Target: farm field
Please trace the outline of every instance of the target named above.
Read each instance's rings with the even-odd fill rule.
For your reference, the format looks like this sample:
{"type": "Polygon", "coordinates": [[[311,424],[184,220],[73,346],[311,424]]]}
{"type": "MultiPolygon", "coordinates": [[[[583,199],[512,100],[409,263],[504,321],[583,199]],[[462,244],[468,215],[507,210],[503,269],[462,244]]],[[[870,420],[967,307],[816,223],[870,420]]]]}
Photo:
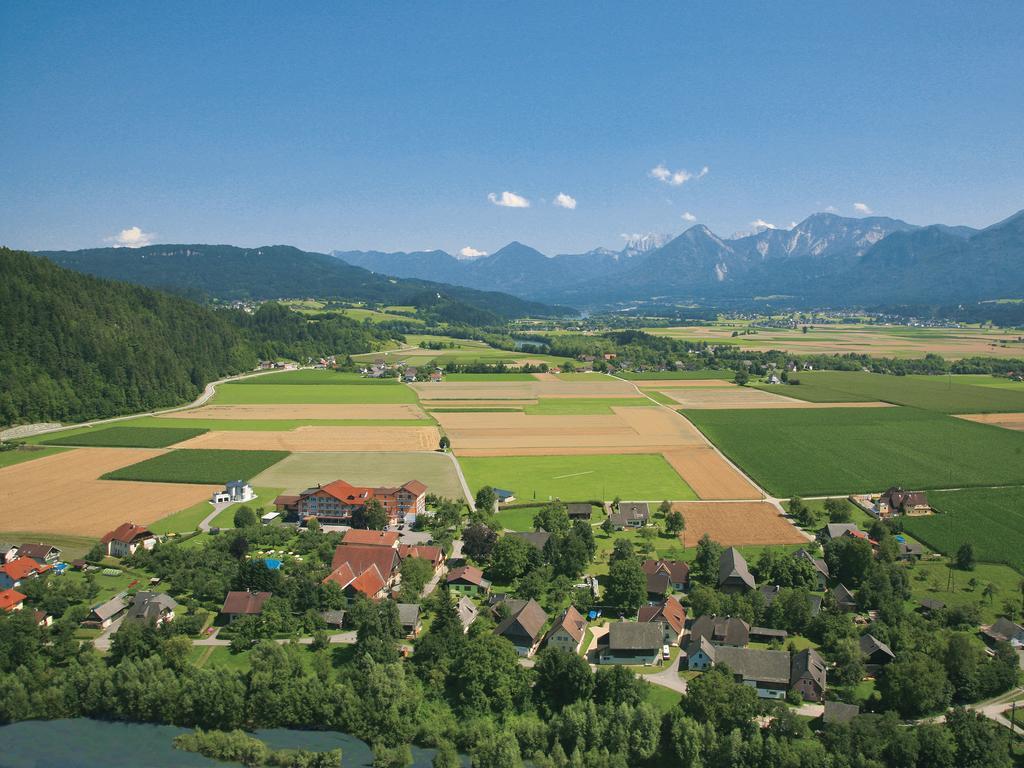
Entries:
{"type": "Polygon", "coordinates": [[[665,390],[664,394],[669,398],[685,408],[698,409],[780,408],[841,407],[885,407],[891,404],[873,401],[846,403],[813,403],[784,396],[776,393],[748,387],[734,386],[730,388],[683,388],[665,390]]]}
{"type": "Polygon", "coordinates": [[[439,453],[426,453],[390,452],[386,453],[358,452],[335,453],[320,452],[316,453],[295,453],[250,479],[253,485],[279,487],[286,493],[296,492],[320,483],[326,483],[341,478],[353,483],[374,486],[398,485],[412,479],[419,480],[428,486],[428,492],[451,498],[463,498],[464,494],[453,463],[449,457],[439,453]]]}
{"type": "Polygon", "coordinates": [[[406,387],[398,384],[388,385],[369,385],[349,383],[333,385],[283,384],[243,384],[231,383],[218,386],[211,404],[218,405],[261,404],[301,404],[416,403],[416,394],[406,387]]]}
{"type": "Polygon", "coordinates": [[[876,400],[951,414],[1006,412],[1024,412],[1024,390],[980,386],[959,381],[957,376],[895,376],[857,372],[817,371],[799,373],[800,385],[758,385],[759,389],[813,402],[832,402],[876,400]]]}
{"type": "Polygon", "coordinates": [[[338,421],[359,420],[377,421],[400,420],[421,420],[425,418],[418,406],[410,404],[279,404],[268,403],[244,405],[208,405],[195,409],[177,412],[158,417],[162,422],[168,419],[196,421],[247,420],[317,421],[334,420],[338,421]]]}
{"type": "Polygon", "coordinates": [[[1024,574],[1024,487],[1003,488],[980,488],[930,493],[929,499],[934,508],[943,513],[924,517],[909,517],[904,520],[904,526],[910,533],[936,550],[952,556],[963,542],[972,542],[977,560],[1007,564],[1024,574]]]}
{"type": "Polygon", "coordinates": [[[440,437],[438,430],[435,426],[384,426],[350,427],[301,426],[287,431],[211,431],[178,446],[189,449],[216,449],[240,451],[274,450],[288,452],[333,451],[398,451],[407,450],[432,451],[437,449],[440,437]]]}
{"type": "Polygon", "coordinates": [[[608,414],[613,413],[613,408],[622,407],[649,407],[649,403],[645,398],[635,397],[601,398],[597,397],[573,398],[541,397],[535,405],[526,405],[524,411],[530,415],[575,415],[608,414]]]}
{"type": "Polygon", "coordinates": [[[569,382],[588,381],[607,381],[610,377],[606,374],[595,372],[573,372],[567,373],[552,374],[559,380],[569,382]]]}
{"type": "Polygon", "coordinates": [[[534,375],[529,373],[451,373],[444,376],[445,380],[449,382],[490,382],[513,381],[531,381],[535,380],[534,375]]]}
{"type": "Polygon", "coordinates": [[[732,466],[712,446],[700,445],[667,450],[662,453],[669,463],[688,483],[701,499],[709,500],[738,499],[759,499],[762,495],[745,477],[732,466]]]}
{"type": "Polygon", "coordinates": [[[167,452],[149,456],[139,461],[109,471],[103,475],[103,479],[187,484],[191,483],[212,484],[220,486],[232,479],[249,479],[286,457],[288,452],[265,450],[257,451],[227,450],[175,449],[167,452]]]}
{"type": "Polygon", "coordinates": [[[704,369],[693,371],[660,371],[638,372],[621,372],[614,375],[620,378],[632,381],[658,381],[669,380],[684,381],[691,380],[695,381],[724,380],[732,381],[735,373],[731,370],[704,369]]]}
{"type": "Polygon", "coordinates": [[[987,424],[1013,430],[1024,430],[1024,413],[1002,413],[1000,414],[972,414],[959,416],[959,418],[978,423],[987,424]]]}
{"type": "Polygon", "coordinates": [[[281,371],[256,375],[230,382],[232,385],[239,384],[264,386],[265,385],[355,385],[378,386],[399,386],[397,379],[375,379],[367,378],[356,372],[341,372],[330,369],[301,369],[303,370],[281,371]]]}
{"type": "Polygon", "coordinates": [[[1024,434],[910,408],[739,410],[689,410],[685,415],[733,461],[776,497],[827,495],[879,491],[897,482],[908,488],[926,489],[1024,484],[1024,434]]]}
{"type": "Polygon", "coordinates": [[[804,544],[809,540],[788,521],[772,503],[764,502],[676,502],[672,508],[683,513],[686,527],[681,539],[686,546],[694,546],[705,533],[724,546],[804,544]]]}
{"type": "Polygon", "coordinates": [[[781,350],[798,354],[836,354],[851,353],[900,358],[922,357],[929,353],[939,354],[950,360],[974,356],[1022,357],[1022,346],[1016,342],[1019,332],[976,328],[915,328],[904,326],[883,326],[860,324],[833,324],[812,326],[807,334],[798,329],[758,328],[750,324],[721,323],[713,325],[688,327],[650,328],[643,329],[650,334],[688,340],[738,344],[741,348],[755,350],[781,350]],[[745,329],[756,331],[752,334],[732,337],[733,331],[745,329]]]}
{"type": "Polygon", "coordinates": [[[71,435],[63,436],[59,435],[49,437],[43,441],[46,445],[72,446],[121,447],[159,448],[169,446],[203,434],[207,430],[185,427],[139,427],[115,426],[91,428],[86,431],[77,431],[71,435]]]}
{"type": "Polygon", "coordinates": [[[11,466],[32,460],[41,458],[59,453],[68,449],[57,447],[33,447],[29,448],[22,448],[0,452],[0,468],[11,466]]]}
{"type": "Polygon", "coordinates": [[[546,501],[550,498],[606,500],[619,496],[624,499],[646,500],[657,499],[683,500],[696,498],[694,492],[677,474],[661,455],[653,454],[628,454],[624,455],[556,455],[544,456],[460,457],[460,463],[472,493],[486,485],[512,490],[522,502],[533,500],[546,501]]]}
{"type": "Polygon", "coordinates": [[[529,400],[554,397],[573,398],[620,398],[639,397],[633,384],[608,377],[601,381],[584,380],[578,381],[563,381],[552,375],[549,379],[541,379],[531,376],[530,380],[512,381],[491,381],[469,382],[450,381],[439,383],[417,383],[409,385],[425,400],[529,400]]]}
{"type": "Polygon", "coordinates": [[[170,454],[158,449],[108,448],[77,448],[2,469],[0,473],[0,531],[29,530],[79,536],[98,537],[129,519],[140,524],[148,524],[209,497],[219,486],[191,483],[115,482],[99,479],[101,475],[170,454]]]}

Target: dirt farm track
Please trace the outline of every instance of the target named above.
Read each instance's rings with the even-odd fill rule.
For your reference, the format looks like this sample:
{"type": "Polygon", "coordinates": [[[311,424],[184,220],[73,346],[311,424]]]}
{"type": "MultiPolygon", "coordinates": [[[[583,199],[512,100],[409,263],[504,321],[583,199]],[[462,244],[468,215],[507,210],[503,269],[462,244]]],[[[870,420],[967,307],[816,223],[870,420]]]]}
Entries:
{"type": "Polygon", "coordinates": [[[79,448],[0,469],[0,530],[26,530],[98,537],[126,521],[147,524],[208,498],[216,487],[207,485],[114,481],[98,480],[102,474],[162,454],[163,450],[123,448],[79,448]]]}

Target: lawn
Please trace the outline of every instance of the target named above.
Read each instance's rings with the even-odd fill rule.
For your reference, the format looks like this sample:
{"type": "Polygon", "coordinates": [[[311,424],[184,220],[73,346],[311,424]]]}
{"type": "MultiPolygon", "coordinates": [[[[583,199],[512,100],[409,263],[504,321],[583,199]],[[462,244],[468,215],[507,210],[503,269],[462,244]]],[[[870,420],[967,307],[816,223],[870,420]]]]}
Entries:
{"type": "Polygon", "coordinates": [[[56,447],[37,448],[33,447],[31,448],[19,448],[0,452],[0,468],[10,466],[34,459],[40,458],[62,452],[67,449],[56,447]]]}
{"type": "Polygon", "coordinates": [[[991,623],[1000,615],[1003,603],[1009,599],[1018,611],[1021,603],[1020,583],[1022,579],[1020,574],[1008,566],[999,564],[978,563],[973,571],[952,570],[947,566],[948,561],[923,560],[912,567],[909,572],[909,582],[914,603],[925,598],[943,601],[948,607],[969,604],[979,605],[984,623],[991,623]],[[998,590],[991,601],[982,594],[988,583],[994,584],[998,590]],[[975,587],[970,586],[971,579],[977,580],[975,587]]]}
{"type": "Polygon", "coordinates": [[[1024,411],[1024,388],[1015,389],[979,385],[974,377],[964,380],[957,376],[897,376],[859,372],[819,371],[793,374],[801,383],[797,386],[788,385],[760,386],[759,388],[791,397],[816,402],[882,401],[950,414],[1024,411]]]}
{"type": "MultiPolygon", "coordinates": [[[[241,502],[230,505],[221,511],[211,522],[211,527],[230,528],[234,527],[234,515],[239,507],[246,505],[253,509],[260,516],[267,512],[274,511],[273,499],[284,492],[283,488],[257,486],[253,488],[257,498],[247,502],[241,502]]],[[[208,507],[207,514],[213,507],[208,507]]]]}
{"type": "Polygon", "coordinates": [[[912,408],[825,409],[690,410],[684,414],[735,463],[775,496],[843,495],[854,492],[877,492],[896,483],[915,490],[1024,484],[1024,434],[912,408]]]}
{"type": "Polygon", "coordinates": [[[237,384],[252,385],[349,385],[398,386],[397,379],[377,379],[367,378],[358,373],[350,372],[341,372],[329,369],[302,369],[304,370],[284,371],[245,378],[231,383],[232,387],[237,384]]]}
{"type": "Polygon", "coordinates": [[[661,380],[714,380],[723,379],[731,381],[735,375],[732,370],[703,369],[692,371],[661,371],[639,372],[619,372],[614,375],[620,378],[632,381],[661,380]]]}
{"type": "Polygon", "coordinates": [[[533,523],[533,518],[541,508],[540,506],[534,506],[521,508],[503,509],[494,515],[494,521],[503,528],[514,531],[530,531],[534,530],[533,523]]]}
{"type": "Polygon", "coordinates": [[[929,502],[942,513],[925,517],[906,517],[903,525],[911,533],[934,549],[952,556],[963,542],[972,542],[978,560],[996,563],[1006,563],[1024,574],[1024,488],[1019,487],[1003,488],[980,488],[943,492],[934,492],[929,495],[929,502]]]}
{"type": "MultiPolygon", "coordinates": [[[[681,694],[668,688],[656,684],[652,684],[647,687],[646,698],[647,702],[660,714],[664,714],[668,712],[678,705],[682,696],[681,694]]],[[[660,667],[657,671],[661,671],[660,667]]]]}
{"type": "Polygon", "coordinates": [[[218,386],[215,397],[210,403],[219,405],[236,404],[266,404],[270,403],[291,404],[347,404],[416,403],[416,394],[412,389],[398,384],[373,386],[349,382],[336,385],[316,385],[283,383],[279,384],[226,384],[218,386]]]}
{"type": "Polygon", "coordinates": [[[160,534],[189,532],[197,529],[200,522],[213,511],[213,506],[207,501],[202,501],[192,506],[169,515],[147,526],[152,532],[160,534]]]}
{"type": "Polygon", "coordinates": [[[241,479],[247,480],[287,457],[290,453],[283,451],[251,451],[204,449],[178,449],[128,466],[103,475],[102,479],[178,483],[223,484],[230,480],[241,479]]]}
{"type": "Polygon", "coordinates": [[[51,445],[107,447],[124,447],[155,448],[166,447],[192,438],[205,433],[208,429],[175,424],[157,427],[118,426],[94,428],[66,436],[58,436],[49,438],[42,442],[51,445]]]}
{"type": "Polygon", "coordinates": [[[532,415],[574,415],[611,414],[611,407],[650,407],[650,401],[640,397],[609,398],[540,398],[537,405],[528,405],[524,407],[526,413],[532,415]]]}
{"type": "Polygon", "coordinates": [[[533,500],[548,501],[549,497],[570,500],[608,500],[618,496],[624,499],[692,500],[697,497],[660,454],[626,454],[622,455],[565,455],[547,456],[461,457],[460,463],[472,492],[487,484],[513,491],[522,502],[533,500]]]}

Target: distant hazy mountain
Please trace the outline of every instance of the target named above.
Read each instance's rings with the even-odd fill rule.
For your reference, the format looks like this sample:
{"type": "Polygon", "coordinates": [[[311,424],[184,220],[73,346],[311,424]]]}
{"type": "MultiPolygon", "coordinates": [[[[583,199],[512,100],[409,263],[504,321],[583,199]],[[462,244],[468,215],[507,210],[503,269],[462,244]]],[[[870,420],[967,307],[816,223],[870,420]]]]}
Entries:
{"type": "MultiPolygon", "coordinates": [[[[398,279],[375,273],[324,254],[306,252],[290,246],[270,246],[248,249],[225,245],[154,245],[136,249],[116,248],[38,252],[56,263],[76,271],[196,296],[211,296],[224,299],[269,299],[313,296],[404,305],[436,305],[438,295],[477,310],[477,322],[487,322],[487,318],[553,315],[562,310],[495,291],[484,292],[445,284],[435,272],[430,281],[418,279],[398,279]]],[[[452,307],[451,318],[475,316],[452,307]]],[[[426,259],[450,256],[435,252],[416,255],[426,259]]]]}

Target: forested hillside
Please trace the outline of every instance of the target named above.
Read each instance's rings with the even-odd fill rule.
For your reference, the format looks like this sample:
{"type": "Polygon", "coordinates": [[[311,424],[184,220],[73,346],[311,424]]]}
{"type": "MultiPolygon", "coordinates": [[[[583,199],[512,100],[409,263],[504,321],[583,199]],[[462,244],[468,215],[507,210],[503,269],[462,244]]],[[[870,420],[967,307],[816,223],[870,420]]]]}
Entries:
{"type": "Polygon", "coordinates": [[[184,403],[196,397],[208,381],[255,367],[258,357],[297,357],[370,351],[387,337],[387,332],[336,316],[306,319],[274,304],[263,305],[254,315],[233,311],[213,311],[181,298],[145,288],[103,280],[67,270],[27,253],[0,248],[0,411],[0,425],[45,421],[75,421],[106,417],[184,403]]]}

